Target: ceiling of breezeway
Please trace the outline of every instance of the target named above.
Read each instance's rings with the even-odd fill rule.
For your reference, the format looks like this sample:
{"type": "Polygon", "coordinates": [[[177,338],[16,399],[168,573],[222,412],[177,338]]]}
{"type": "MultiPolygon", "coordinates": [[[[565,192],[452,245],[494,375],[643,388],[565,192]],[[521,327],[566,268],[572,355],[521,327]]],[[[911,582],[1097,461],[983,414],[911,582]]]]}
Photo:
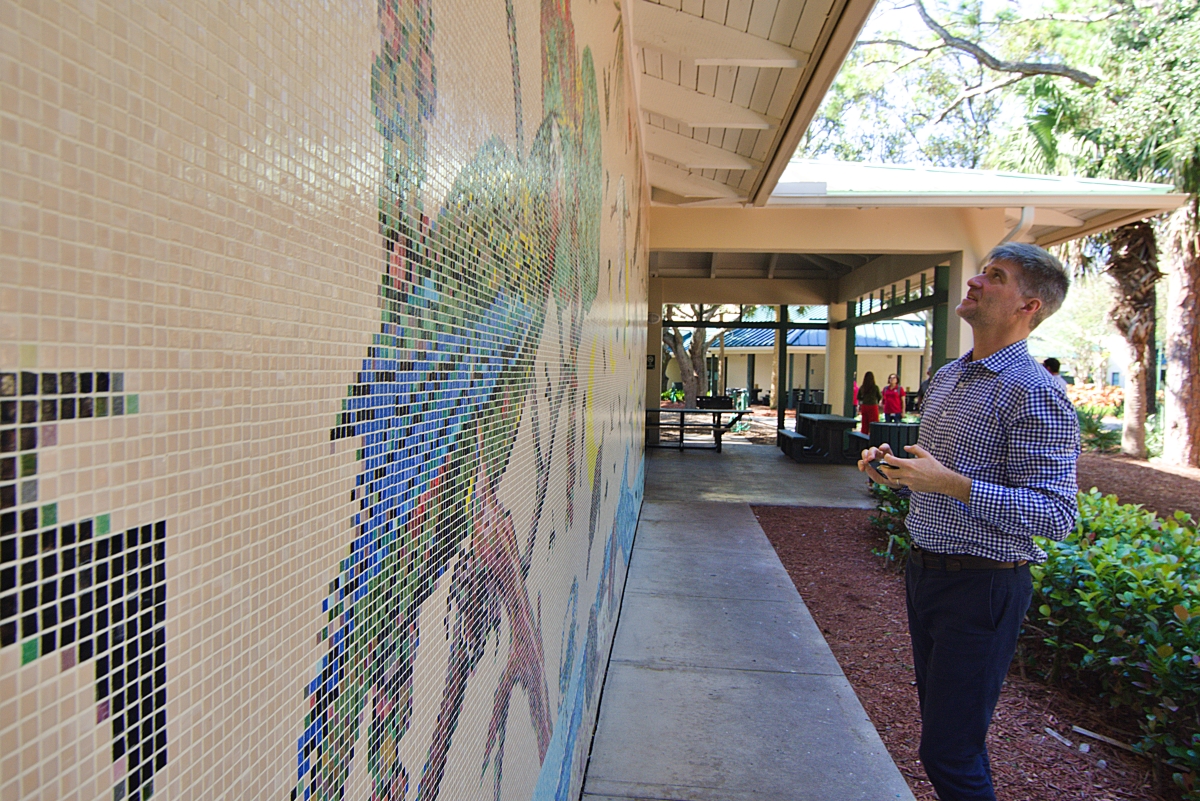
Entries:
{"type": "Polygon", "coordinates": [[[632,35],[639,72],[639,101],[648,175],[654,203],[670,205],[709,201],[764,205],[874,4],[874,0],[631,0],[632,35]]]}

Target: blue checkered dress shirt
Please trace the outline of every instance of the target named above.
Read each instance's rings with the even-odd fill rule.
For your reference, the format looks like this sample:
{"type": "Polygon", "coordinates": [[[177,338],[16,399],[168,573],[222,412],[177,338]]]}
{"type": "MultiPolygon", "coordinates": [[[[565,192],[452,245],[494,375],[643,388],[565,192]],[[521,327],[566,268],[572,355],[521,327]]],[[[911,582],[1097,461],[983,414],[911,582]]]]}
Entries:
{"type": "Polygon", "coordinates": [[[939,493],[912,492],[907,524],[916,545],[935,553],[975,555],[1005,561],[1045,562],[1046,554],[1032,542],[1034,534],[1061,541],[1073,528],[1078,513],[1076,463],[1081,449],[1077,416],[1060,383],[1029,355],[1024,339],[976,362],[970,353],[944,366],[931,380],[923,407],[918,443],[949,468],[972,479],[969,504],[939,493]]]}

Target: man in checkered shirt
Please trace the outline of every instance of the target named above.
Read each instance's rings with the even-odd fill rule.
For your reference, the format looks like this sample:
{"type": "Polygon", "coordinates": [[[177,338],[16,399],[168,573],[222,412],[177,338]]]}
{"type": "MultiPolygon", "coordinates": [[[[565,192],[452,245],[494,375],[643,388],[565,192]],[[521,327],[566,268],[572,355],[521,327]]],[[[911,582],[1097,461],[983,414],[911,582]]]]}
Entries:
{"type": "Polygon", "coordinates": [[[995,799],[985,738],[1032,594],[1029,564],[1043,562],[1047,556],[1033,541],[1034,535],[1060,540],[1073,528],[1077,514],[1076,462],[1081,448],[1076,414],[1060,383],[1028,354],[1026,339],[1033,329],[1061,306],[1070,282],[1059,260],[1037,246],[1011,243],[994,248],[981,272],[968,281],[968,291],[955,312],[974,329],[974,349],[936,372],[924,401],[918,445],[905,447],[912,458],[898,458],[887,445],[865,450],[858,467],[879,484],[912,490],[907,525],[914,541],[906,573],[908,615],[922,719],[921,758],[941,801],[995,799]],[[878,471],[869,464],[879,458],[886,462],[878,471]]]}

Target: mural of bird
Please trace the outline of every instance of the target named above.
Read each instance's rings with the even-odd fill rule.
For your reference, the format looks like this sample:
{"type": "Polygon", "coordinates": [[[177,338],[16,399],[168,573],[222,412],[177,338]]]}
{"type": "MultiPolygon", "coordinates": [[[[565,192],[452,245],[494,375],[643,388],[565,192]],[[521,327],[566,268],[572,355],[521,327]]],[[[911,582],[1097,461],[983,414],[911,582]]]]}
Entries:
{"type": "MultiPolygon", "coordinates": [[[[526,153],[513,153],[497,138],[485,144],[456,176],[438,209],[426,214],[422,199],[429,155],[425,124],[436,112],[437,80],[432,47],[434,27],[430,0],[379,0],[380,50],[372,71],[372,101],[384,153],[379,208],[383,270],[379,293],[381,323],[330,437],[359,439],[352,542],[324,601],[326,651],[305,691],[308,707],[297,746],[297,781],[292,798],[342,799],[364,721],[373,799],[405,799],[411,779],[397,752],[413,718],[413,675],[422,606],[453,563],[449,590],[454,619],[443,695],[416,797],[437,798],[467,685],[484,651],[487,638],[507,619],[513,641],[496,695],[484,762],[497,750],[497,777],[511,695],[519,685],[527,696],[540,756],[544,759],[553,733],[539,621],[525,587],[537,518],[522,551],[515,521],[496,497],[534,384],[535,356],[543,338],[547,313],[554,311],[560,332],[560,382],[551,428],[565,408],[568,485],[573,493],[578,477],[578,356],[583,324],[597,290],[602,187],[598,98],[590,51],[578,57],[567,0],[545,0],[542,5],[543,119],[526,153]]],[[[537,459],[542,500],[551,453],[537,459]]]]}

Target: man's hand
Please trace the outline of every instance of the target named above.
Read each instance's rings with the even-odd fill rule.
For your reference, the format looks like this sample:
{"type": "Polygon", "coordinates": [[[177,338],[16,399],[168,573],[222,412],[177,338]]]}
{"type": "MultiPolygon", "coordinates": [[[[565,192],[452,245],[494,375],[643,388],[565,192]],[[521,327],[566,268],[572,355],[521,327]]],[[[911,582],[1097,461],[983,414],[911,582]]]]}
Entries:
{"type": "Polygon", "coordinates": [[[858,467],[861,472],[865,472],[872,481],[895,489],[906,487],[916,491],[940,493],[957,499],[969,504],[971,483],[970,479],[944,466],[925,449],[917,445],[905,446],[905,450],[917,458],[901,459],[892,454],[890,446],[885,443],[879,446],[866,449],[862,452],[858,467]],[[877,470],[871,467],[870,462],[881,459],[887,466],[877,470]]]}
{"type": "Polygon", "coordinates": [[[938,493],[952,497],[969,504],[970,499],[971,479],[946,467],[923,448],[917,445],[904,446],[906,451],[916,457],[911,459],[897,459],[893,457],[889,461],[888,477],[901,486],[907,487],[915,491],[938,493]]]}
{"type": "Polygon", "coordinates": [[[858,463],[859,472],[865,472],[872,481],[897,490],[901,485],[890,478],[891,472],[890,468],[886,471],[887,475],[871,467],[870,463],[881,459],[890,464],[902,461],[893,455],[889,444],[884,443],[877,447],[871,447],[862,451],[862,458],[858,463]]]}

